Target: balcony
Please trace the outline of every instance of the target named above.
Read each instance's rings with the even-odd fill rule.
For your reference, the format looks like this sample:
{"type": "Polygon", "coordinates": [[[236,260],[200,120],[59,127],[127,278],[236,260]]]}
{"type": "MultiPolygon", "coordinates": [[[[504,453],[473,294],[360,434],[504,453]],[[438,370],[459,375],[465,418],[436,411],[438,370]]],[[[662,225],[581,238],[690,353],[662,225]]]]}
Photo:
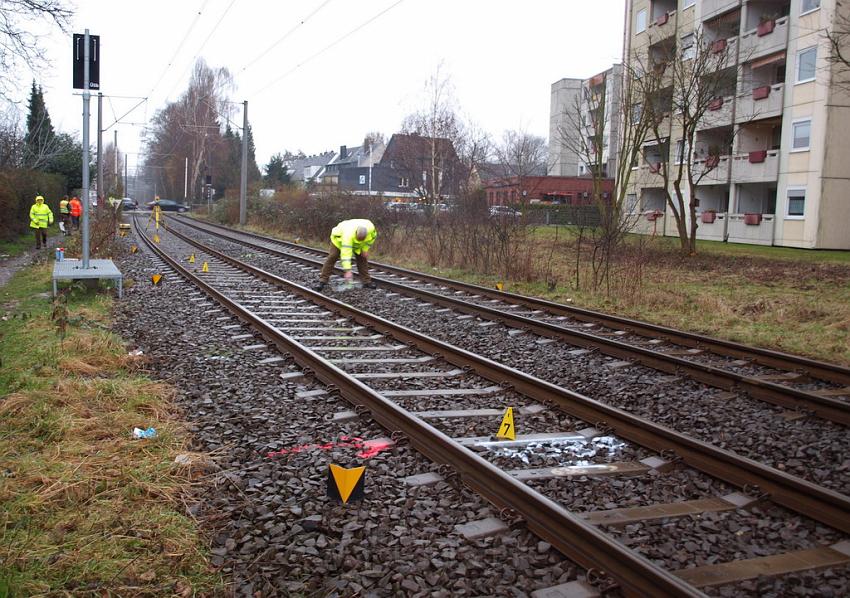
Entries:
{"type": "Polygon", "coordinates": [[[705,159],[694,161],[694,174],[698,177],[702,176],[697,185],[711,185],[726,184],[728,179],[730,160],[731,156],[709,157],[705,159]]]}
{"type": "Polygon", "coordinates": [[[728,214],[728,242],[745,243],[763,245],[772,245],[774,238],[774,228],[775,214],[763,214],[728,214]]]}
{"type": "Polygon", "coordinates": [[[698,221],[697,238],[702,239],[719,241],[723,241],[725,236],[725,229],[727,214],[726,212],[717,212],[713,210],[706,210],[697,214],[698,221]]]}
{"type": "Polygon", "coordinates": [[[701,18],[704,20],[708,20],[718,15],[734,9],[738,7],[738,0],[703,0],[701,7],[701,18]]]}
{"type": "Polygon", "coordinates": [[[778,180],[779,150],[759,150],[742,154],[738,154],[732,157],[732,181],[736,183],[749,183],[774,182],[778,180]]]}
{"type": "Polygon", "coordinates": [[[734,96],[718,97],[710,103],[699,122],[699,129],[709,129],[731,125],[732,123],[732,109],[734,96]]]}
{"type": "Polygon", "coordinates": [[[774,20],[763,22],[756,28],[743,33],[741,37],[740,61],[744,62],[756,59],[786,49],[789,29],[789,17],[785,16],[774,20]]]}
{"type": "Polygon", "coordinates": [[[664,183],[662,168],[664,168],[664,164],[660,162],[649,164],[642,164],[638,170],[638,182],[645,187],[663,187],[664,183]]]}
{"type": "Polygon", "coordinates": [[[779,83],[772,85],[767,85],[754,88],[750,93],[737,97],[736,123],[744,123],[755,120],[775,117],[781,115],[783,110],[784,83],[779,83]]]}
{"type": "Polygon", "coordinates": [[[647,30],[650,39],[653,43],[672,36],[676,33],[676,10],[660,14],[656,19],[649,23],[647,30]]]}

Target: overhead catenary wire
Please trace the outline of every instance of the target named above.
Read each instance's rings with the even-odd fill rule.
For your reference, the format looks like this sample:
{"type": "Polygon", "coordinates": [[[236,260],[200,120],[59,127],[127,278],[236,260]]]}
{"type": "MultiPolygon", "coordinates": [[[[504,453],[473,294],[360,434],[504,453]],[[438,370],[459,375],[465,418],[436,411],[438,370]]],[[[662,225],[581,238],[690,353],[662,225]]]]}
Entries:
{"type": "Polygon", "coordinates": [[[147,95],[149,97],[151,96],[156,88],[161,82],[174,62],[178,54],[184,45],[206,7],[209,1],[210,0],[204,0],[187,30],[159,77],[153,85],[147,95]]]}
{"type": "Polygon", "coordinates": [[[277,40],[257,56],[241,68],[238,72],[241,73],[243,72],[270,53],[275,48],[292,35],[295,31],[306,23],[333,0],[326,0],[309,14],[297,23],[285,33],[282,37],[277,40]]]}
{"type": "Polygon", "coordinates": [[[255,92],[249,97],[254,97],[271,88],[284,79],[305,65],[326,52],[373,22],[403,2],[405,0],[396,0],[393,4],[382,10],[337,39],[305,59],[286,72],[255,92]]]}

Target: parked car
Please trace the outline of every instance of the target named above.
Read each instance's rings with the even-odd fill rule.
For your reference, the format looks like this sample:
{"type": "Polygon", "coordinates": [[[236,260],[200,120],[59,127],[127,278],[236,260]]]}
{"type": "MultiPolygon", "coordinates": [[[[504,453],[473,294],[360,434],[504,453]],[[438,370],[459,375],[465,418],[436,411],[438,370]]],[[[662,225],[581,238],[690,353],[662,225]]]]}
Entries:
{"type": "Polygon", "coordinates": [[[127,210],[135,210],[139,207],[137,202],[131,198],[127,197],[121,199],[121,205],[122,209],[127,210]]]}
{"type": "Polygon", "coordinates": [[[522,216],[521,212],[515,209],[508,206],[499,205],[495,205],[490,207],[490,217],[507,217],[518,218],[522,216]]]}
{"type": "MultiPolygon", "coordinates": [[[[164,199],[160,199],[158,203],[162,211],[168,211],[185,212],[189,210],[189,206],[170,200],[164,199]]],[[[152,210],[156,202],[151,201],[145,204],[148,209],[152,210]]]]}

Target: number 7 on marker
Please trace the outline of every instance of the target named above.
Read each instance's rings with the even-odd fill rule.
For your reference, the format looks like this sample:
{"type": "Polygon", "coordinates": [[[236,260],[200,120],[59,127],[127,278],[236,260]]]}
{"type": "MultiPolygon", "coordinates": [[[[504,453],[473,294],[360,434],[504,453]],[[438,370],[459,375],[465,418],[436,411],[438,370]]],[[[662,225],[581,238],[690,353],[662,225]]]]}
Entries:
{"type": "Polygon", "coordinates": [[[497,438],[503,438],[511,440],[515,440],[516,438],[515,428],[513,418],[513,407],[507,407],[498,431],[496,435],[497,438]]]}

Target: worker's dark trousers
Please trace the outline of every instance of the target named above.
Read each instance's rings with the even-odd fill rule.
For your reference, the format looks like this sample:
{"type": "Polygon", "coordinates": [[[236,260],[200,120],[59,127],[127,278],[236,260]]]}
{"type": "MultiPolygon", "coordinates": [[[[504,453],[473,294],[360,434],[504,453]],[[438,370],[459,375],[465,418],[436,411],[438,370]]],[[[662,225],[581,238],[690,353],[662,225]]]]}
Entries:
{"type": "MultiPolygon", "coordinates": [[[[320,276],[320,281],[327,283],[335,265],[340,256],[340,249],[331,243],[327,258],[322,268],[320,276]]],[[[369,283],[371,280],[368,267],[368,259],[361,254],[354,253],[354,257],[357,265],[358,272],[364,283],[369,283]]]]}
{"type": "Polygon", "coordinates": [[[40,249],[42,246],[47,247],[47,239],[46,228],[34,228],[35,235],[36,241],[36,249],[40,249]]]}

